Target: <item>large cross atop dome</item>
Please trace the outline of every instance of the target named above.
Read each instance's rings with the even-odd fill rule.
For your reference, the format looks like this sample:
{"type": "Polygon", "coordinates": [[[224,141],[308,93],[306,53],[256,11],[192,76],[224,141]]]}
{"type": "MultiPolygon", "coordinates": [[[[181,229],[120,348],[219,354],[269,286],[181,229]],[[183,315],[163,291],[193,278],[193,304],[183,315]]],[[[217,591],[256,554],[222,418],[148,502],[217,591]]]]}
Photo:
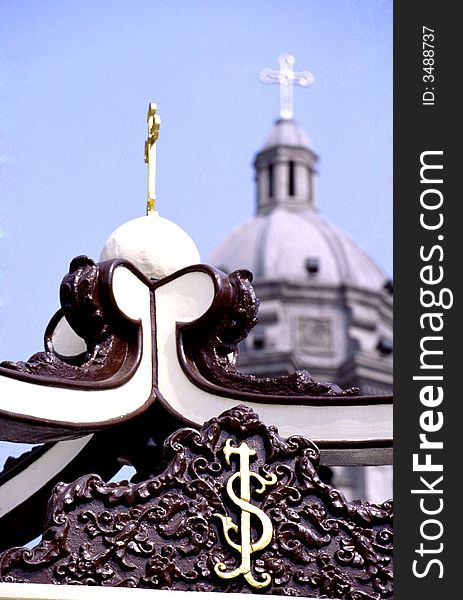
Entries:
{"type": "Polygon", "coordinates": [[[314,79],[313,75],[309,71],[298,72],[294,72],[294,68],[295,58],[291,54],[285,53],[278,56],[279,68],[278,72],[270,69],[265,69],[261,70],[259,77],[262,83],[275,83],[280,85],[280,119],[292,119],[294,110],[293,103],[293,88],[295,84],[303,87],[307,87],[313,83],[314,79]]]}
{"type": "MultiPolygon", "coordinates": [[[[292,104],[286,99],[281,106],[281,116],[274,124],[262,148],[256,155],[254,163],[256,174],[256,217],[230,234],[210,256],[211,263],[230,271],[239,268],[247,268],[259,279],[283,279],[307,285],[352,286],[381,292],[385,279],[384,273],[362,249],[342,231],[326,221],[318,214],[316,202],[317,156],[305,131],[292,117],[292,104]],[[291,116],[282,117],[285,107],[290,109],[291,116]]],[[[260,78],[270,82],[280,83],[286,94],[289,84],[314,81],[310,73],[293,73],[294,58],[290,55],[280,55],[280,72],[261,71],[260,78]]]]}

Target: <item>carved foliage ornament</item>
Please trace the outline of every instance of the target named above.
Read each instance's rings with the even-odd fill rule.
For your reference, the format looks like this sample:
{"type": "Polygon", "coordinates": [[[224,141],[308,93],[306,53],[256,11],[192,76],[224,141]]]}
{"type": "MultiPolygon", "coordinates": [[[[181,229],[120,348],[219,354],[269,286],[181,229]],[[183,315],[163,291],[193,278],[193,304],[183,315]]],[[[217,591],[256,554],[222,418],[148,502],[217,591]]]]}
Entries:
{"type": "Polygon", "coordinates": [[[0,367],[21,373],[56,379],[66,382],[95,382],[109,379],[110,376],[117,375],[122,379],[128,375],[124,372],[124,362],[131,363],[129,369],[134,369],[139,358],[139,335],[138,327],[120,315],[110,301],[108,287],[103,282],[107,274],[101,272],[101,267],[88,257],[82,255],[73,259],[70,264],[69,273],[64,277],[60,287],[61,308],[54,316],[50,322],[45,333],[45,351],[36,353],[24,362],[2,361],[0,367]],[[64,317],[74,331],[84,342],[86,350],[79,355],[66,357],[59,354],[53,347],[53,336],[55,328],[64,317]]]}
{"type": "MultiPolygon", "coordinates": [[[[53,317],[45,334],[45,351],[36,353],[25,362],[0,361],[0,368],[25,374],[53,377],[63,385],[77,382],[95,382],[106,379],[120,370],[119,378],[126,380],[128,368],[123,363],[132,361],[132,371],[139,360],[141,335],[137,326],[121,316],[111,302],[111,293],[103,287],[105,271],[109,271],[124,261],[110,261],[98,264],[87,256],[78,256],[71,261],[69,272],[64,278],[60,287],[61,310],[53,317]],[[52,340],[55,327],[63,317],[85,343],[86,351],[76,356],[64,357],[55,351],[52,340]],[[102,278],[101,267],[105,266],[102,278]]],[[[185,328],[178,341],[186,358],[185,369],[191,371],[190,376],[194,378],[197,370],[210,383],[222,385],[226,394],[231,395],[237,391],[257,393],[261,395],[306,396],[356,396],[359,392],[358,388],[343,390],[333,383],[315,381],[306,370],[300,370],[286,376],[272,377],[258,377],[240,373],[235,364],[238,345],[256,324],[259,303],[252,286],[252,274],[244,269],[225,275],[210,267],[200,266],[217,282],[216,301],[213,309],[196,326],[185,328]]],[[[144,278],[149,287],[158,287],[163,284],[162,280],[151,284],[144,278]]],[[[181,272],[198,270],[190,267],[181,272]]]]}
{"type": "Polygon", "coordinates": [[[33,549],[13,548],[0,555],[0,581],[115,586],[184,590],[264,593],[350,599],[379,599],[392,597],[392,502],[375,505],[362,501],[348,503],[341,493],[320,480],[317,473],[319,454],[314,443],[298,435],[282,440],[275,427],[266,427],[249,407],[238,406],[209,421],[199,431],[187,428],[178,430],[166,440],[164,450],[165,469],[160,475],[140,483],[105,483],[96,475],[87,475],[70,484],[57,485],[49,502],[48,517],[42,541],[33,549]]]}

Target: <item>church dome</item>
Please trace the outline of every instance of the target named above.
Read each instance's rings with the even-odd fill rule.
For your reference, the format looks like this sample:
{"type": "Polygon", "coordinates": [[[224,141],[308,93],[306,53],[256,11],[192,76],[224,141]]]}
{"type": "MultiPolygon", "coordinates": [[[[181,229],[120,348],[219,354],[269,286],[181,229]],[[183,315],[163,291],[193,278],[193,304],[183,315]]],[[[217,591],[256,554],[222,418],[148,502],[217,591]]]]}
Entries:
{"type": "Polygon", "coordinates": [[[380,290],[386,278],[385,274],[365,252],[342,231],[322,218],[313,210],[308,210],[295,212],[282,208],[275,208],[270,214],[258,215],[231,233],[209,257],[209,262],[227,272],[242,268],[250,270],[257,279],[273,280],[283,279],[300,283],[335,286],[346,285],[367,289],[380,290]]]}
{"type": "Polygon", "coordinates": [[[308,134],[291,118],[280,118],[274,125],[262,149],[257,153],[254,163],[256,171],[256,216],[232,232],[209,256],[209,262],[227,272],[243,268],[250,270],[258,280],[285,280],[304,285],[350,286],[378,291],[382,288],[387,277],[371,258],[343,232],[320,216],[316,207],[316,181],[318,156],[311,150],[308,134]]]}

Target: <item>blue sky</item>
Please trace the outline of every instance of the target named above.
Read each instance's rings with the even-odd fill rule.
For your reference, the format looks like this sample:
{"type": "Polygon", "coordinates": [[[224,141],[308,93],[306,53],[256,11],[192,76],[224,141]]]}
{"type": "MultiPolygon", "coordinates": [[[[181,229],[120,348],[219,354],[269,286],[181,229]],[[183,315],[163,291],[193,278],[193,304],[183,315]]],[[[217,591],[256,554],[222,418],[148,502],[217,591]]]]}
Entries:
{"type": "Polygon", "coordinates": [[[264,67],[276,68],[278,55],[286,51],[296,56],[295,70],[311,70],[316,81],[309,89],[295,89],[295,117],[307,132],[320,159],[318,207],[323,215],[351,235],[390,275],[392,270],[392,2],[388,0],[190,0],[134,0],[126,3],[119,0],[0,0],[0,359],[19,360],[41,349],[45,325],[58,307],[58,286],[73,256],[86,253],[97,260],[107,235],[121,223],[145,213],[146,171],[143,156],[148,102],[156,101],[162,122],[158,149],[158,211],[190,232],[205,260],[209,251],[233,228],[252,216],[254,209],[253,157],[262,145],[278,113],[278,88],[260,84],[257,73],[264,67]]]}

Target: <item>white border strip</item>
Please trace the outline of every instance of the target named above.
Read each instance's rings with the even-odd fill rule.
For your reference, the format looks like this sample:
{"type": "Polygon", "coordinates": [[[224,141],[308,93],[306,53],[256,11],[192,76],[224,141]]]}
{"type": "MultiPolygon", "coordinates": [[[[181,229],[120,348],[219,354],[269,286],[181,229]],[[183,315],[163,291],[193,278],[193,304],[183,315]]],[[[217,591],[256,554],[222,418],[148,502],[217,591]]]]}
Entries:
{"type": "MultiPolygon", "coordinates": [[[[191,594],[204,595],[206,600],[243,600],[243,594],[235,593],[209,592],[187,592],[181,591],[107,587],[61,585],[43,584],[0,584],[0,600],[120,600],[134,600],[137,596],[141,600],[147,600],[157,598],[157,600],[186,600],[186,596],[191,594]]],[[[271,598],[278,597],[253,593],[252,598],[271,598]]],[[[311,600],[316,600],[312,597],[305,597],[311,600]]]]}
{"type": "Polygon", "coordinates": [[[46,452],[22,471],[4,483],[0,488],[0,518],[22,503],[38,491],[49,481],[59,473],[75,458],[91,439],[93,435],[88,435],[84,437],[74,440],[59,442],[55,444],[46,452]]]}

